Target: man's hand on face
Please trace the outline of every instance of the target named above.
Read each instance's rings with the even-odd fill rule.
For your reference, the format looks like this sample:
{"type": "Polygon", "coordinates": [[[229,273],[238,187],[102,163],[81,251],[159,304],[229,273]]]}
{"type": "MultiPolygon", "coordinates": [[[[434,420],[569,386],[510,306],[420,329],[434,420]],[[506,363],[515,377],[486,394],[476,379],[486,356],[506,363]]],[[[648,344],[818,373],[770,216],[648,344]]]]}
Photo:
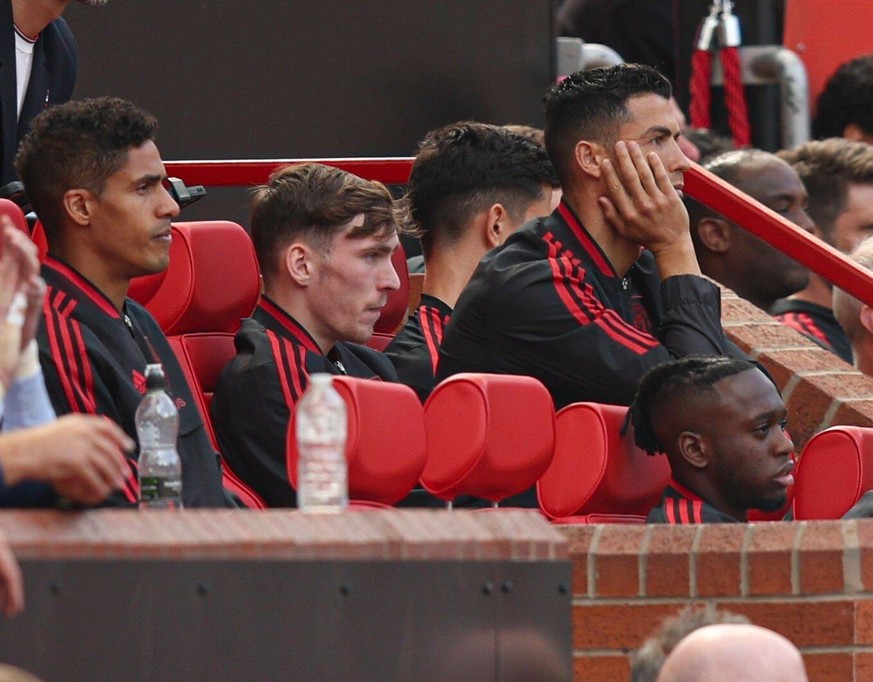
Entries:
{"type": "Polygon", "coordinates": [[[601,166],[607,194],[598,200],[605,218],[617,234],[650,250],[655,256],[662,278],[677,274],[700,274],[690,236],[688,213],[661,160],[654,151],[644,155],[637,142],[618,141],[615,146],[615,163],[608,159],[603,160],[601,166]]]}

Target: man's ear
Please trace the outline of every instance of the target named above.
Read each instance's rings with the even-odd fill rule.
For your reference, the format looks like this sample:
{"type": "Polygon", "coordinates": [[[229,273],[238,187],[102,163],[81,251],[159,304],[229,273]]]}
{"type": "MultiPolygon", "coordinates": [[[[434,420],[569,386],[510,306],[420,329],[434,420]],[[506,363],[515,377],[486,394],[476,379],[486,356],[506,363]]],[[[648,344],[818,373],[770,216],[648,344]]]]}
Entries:
{"type": "Polygon", "coordinates": [[[299,242],[294,242],[285,248],[283,261],[285,270],[292,280],[302,287],[308,286],[314,275],[316,266],[315,259],[317,255],[314,249],[305,243],[299,242]]]}
{"type": "Polygon", "coordinates": [[[722,218],[714,217],[707,217],[700,220],[692,229],[696,230],[701,244],[708,250],[715,253],[725,253],[730,249],[731,241],[731,227],[729,223],[722,218]]]}
{"type": "Polygon", "coordinates": [[[89,190],[83,189],[70,189],[64,193],[62,200],[64,211],[73,222],[80,226],[85,226],[89,225],[91,220],[96,201],[96,197],[89,190]]]}
{"type": "Polygon", "coordinates": [[[605,147],[597,143],[584,140],[579,140],[574,147],[574,159],[577,166],[585,173],[593,177],[599,178],[603,175],[600,166],[602,159],[607,158],[605,147]]]}
{"type": "Polygon", "coordinates": [[[867,304],[862,304],[859,314],[859,321],[869,334],[873,334],[873,308],[867,304]]]}
{"type": "Polygon", "coordinates": [[[708,463],[708,455],[705,440],[701,435],[690,431],[684,431],[679,435],[678,442],[680,454],[685,461],[695,469],[702,469],[706,467],[708,463]]]}
{"type": "Polygon", "coordinates": [[[485,229],[485,239],[488,249],[493,248],[503,243],[509,235],[510,230],[508,210],[499,202],[491,205],[486,212],[485,229]]]}

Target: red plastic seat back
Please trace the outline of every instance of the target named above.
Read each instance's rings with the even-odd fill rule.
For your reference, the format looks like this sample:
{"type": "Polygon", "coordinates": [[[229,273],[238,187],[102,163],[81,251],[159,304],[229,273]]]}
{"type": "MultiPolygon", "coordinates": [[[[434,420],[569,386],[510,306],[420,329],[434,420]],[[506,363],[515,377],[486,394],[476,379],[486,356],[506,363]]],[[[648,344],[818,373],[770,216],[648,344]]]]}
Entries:
{"type": "MultiPolygon", "coordinates": [[[[348,420],[346,452],[350,500],[393,505],[407,495],[417,483],[424,467],[427,454],[422,406],[413,390],[401,384],[336,375],[332,383],[346,403],[348,420]]],[[[286,443],[286,462],[288,478],[296,489],[299,454],[296,437],[296,411],[289,421],[286,443]]]]}
{"type": "Polygon", "coordinates": [[[259,271],[251,239],[240,225],[228,221],[179,222],[173,226],[173,240],[170,251],[170,264],[160,285],[148,301],[147,307],[168,336],[196,332],[233,332],[238,329],[241,317],[249,315],[254,308],[260,291],[259,271]]]}
{"type": "Polygon", "coordinates": [[[367,345],[381,352],[390,342],[399,326],[405,321],[406,317],[409,298],[409,276],[405,253],[402,246],[398,246],[392,256],[392,263],[400,281],[399,290],[390,292],[386,305],[382,310],[381,314],[374,326],[374,331],[367,345]]]}
{"type": "Polygon", "coordinates": [[[428,445],[428,457],[421,483],[430,493],[444,500],[451,500],[460,495],[471,495],[496,502],[531,488],[547,468],[552,457],[555,431],[553,402],[547,390],[537,379],[525,376],[465,373],[452,376],[439,384],[428,398],[424,408],[428,445]]]}
{"type": "Polygon", "coordinates": [[[0,198],[0,215],[4,215],[8,217],[17,228],[29,236],[30,236],[30,230],[23,211],[16,203],[8,199],[4,199],[0,198]]]}
{"type": "Polygon", "coordinates": [[[864,492],[873,488],[873,429],[855,426],[835,426],[818,433],[808,441],[795,469],[794,516],[797,520],[818,519],[839,519],[856,503],[864,492]]]}
{"type": "Polygon", "coordinates": [[[634,444],[632,427],[622,434],[628,407],[593,403],[573,403],[557,412],[555,452],[551,464],[538,483],[539,503],[545,514],[554,519],[585,515],[629,515],[628,522],[636,522],[658,504],[671,475],[669,463],[664,455],[650,456],[634,444]]]}

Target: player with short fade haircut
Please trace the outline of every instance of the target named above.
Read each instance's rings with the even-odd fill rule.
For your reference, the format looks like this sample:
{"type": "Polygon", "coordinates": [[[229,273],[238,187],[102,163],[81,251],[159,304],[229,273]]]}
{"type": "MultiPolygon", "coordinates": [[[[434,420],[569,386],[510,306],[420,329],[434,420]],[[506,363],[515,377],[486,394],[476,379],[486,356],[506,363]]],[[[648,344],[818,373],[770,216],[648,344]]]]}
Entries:
{"type": "Polygon", "coordinates": [[[653,94],[668,101],[672,95],[672,88],[668,80],[653,68],[630,63],[620,70],[604,68],[578,72],[567,77],[551,90],[545,99],[547,124],[545,131],[545,145],[562,185],[568,184],[574,172],[573,158],[578,140],[582,139],[596,142],[610,148],[617,142],[619,126],[633,117],[627,101],[634,96],[653,94]]]}
{"type": "Polygon", "coordinates": [[[544,148],[501,127],[465,120],[430,132],[420,142],[411,173],[407,192],[402,202],[407,214],[408,232],[420,235],[426,268],[420,305],[386,350],[403,382],[411,386],[424,401],[433,388],[440,343],[458,297],[484,255],[491,249],[498,246],[527,221],[550,213],[553,193],[558,181],[544,148]]]}
{"type": "Polygon", "coordinates": [[[869,143],[873,141],[873,53],[857,57],[840,65],[827,82],[818,97],[815,108],[816,112],[812,124],[812,134],[815,139],[823,139],[833,137],[844,137],[851,140],[869,143]]]}
{"type": "Polygon", "coordinates": [[[308,386],[310,373],[323,373],[395,381],[398,377],[387,357],[365,345],[390,293],[399,289],[399,280],[392,263],[392,254],[399,247],[398,224],[391,195],[382,183],[365,180],[345,171],[313,162],[279,168],[252,195],[251,230],[265,288],[251,317],[244,319],[234,341],[237,354],[221,372],[211,407],[217,439],[228,467],[271,506],[296,506],[296,493],[288,478],[285,456],[286,438],[290,414],[308,386]]]}
{"type": "Polygon", "coordinates": [[[636,444],[651,454],[664,453],[670,462],[673,478],[665,490],[661,505],[650,511],[647,522],[672,524],[744,522],[750,509],[777,511],[786,504],[788,487],[793,484],[794,446],[786,432],[787,410],[774,384],[754,363],[740,358],[691,356],[679,359],[654,368],[643,377],[630,411],[636,444]]]}

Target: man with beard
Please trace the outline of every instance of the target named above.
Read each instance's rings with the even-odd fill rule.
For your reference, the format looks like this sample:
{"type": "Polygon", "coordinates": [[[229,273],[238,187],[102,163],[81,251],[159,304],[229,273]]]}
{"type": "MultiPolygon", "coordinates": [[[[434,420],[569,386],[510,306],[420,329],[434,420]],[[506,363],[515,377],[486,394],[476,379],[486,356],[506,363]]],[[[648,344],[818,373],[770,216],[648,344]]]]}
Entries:
{"type": "MultiPolygon", "coordinates": [[[[0,0],[0,149],[2,153],[2,166],[0,170],[0,187],[16,179],[13,162],[18,146],[29,129],[31,120],[41,111],[51,105],[65,102],[70,99],[76,82],[78,63],[78,54],[76,42],[68,26],[60,16],[71,0],[0,0]]],[[[76,0],[82,4],[90,6],[103,6],[109,0],[76,0]]]]}
{"type": "Polygon", "coordinates": [[[745,359],[722,357],[687,357],[655,367],[643,377],[630,410],[636,444],[651,454],[665,453],[671,465],[672,479],[665,491],[661,505],[650,511],[649,523],[706,523],[745,522],[750,509],[773,511],[780,509],[787,500],[786,488],[793,483],[794,446],[786,432],[787,410],[773,382],[751,362],[745,359]]]}

